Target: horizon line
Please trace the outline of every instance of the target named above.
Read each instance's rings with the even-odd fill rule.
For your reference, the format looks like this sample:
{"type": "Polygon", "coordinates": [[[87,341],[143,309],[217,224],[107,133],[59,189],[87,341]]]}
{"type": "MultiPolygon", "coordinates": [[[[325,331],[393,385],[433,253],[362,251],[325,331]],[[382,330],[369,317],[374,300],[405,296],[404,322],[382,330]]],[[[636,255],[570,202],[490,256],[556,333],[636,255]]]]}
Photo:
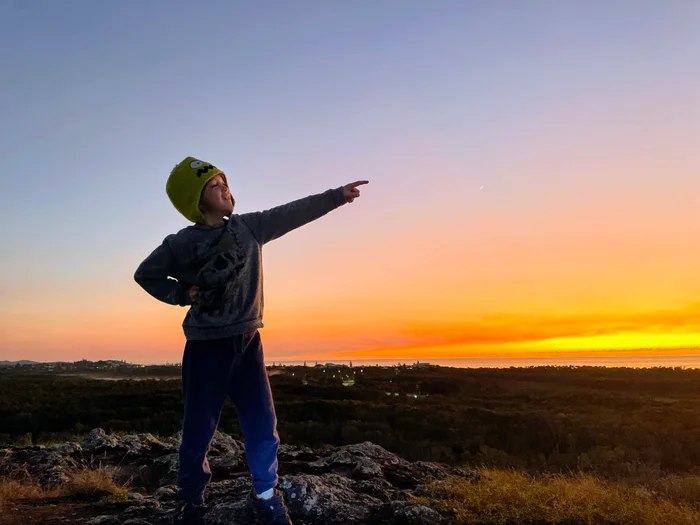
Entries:
{"type": "MultiPolygon", "coordinates": [[[[662,348],[647,348],[603,350],[592,350],[548,352],[534,352],[522,355],[510,353],[506,354],[476,355],[460,357],[432,357],[425,356],[420,358],[412,357],[382,357],[370,358],[363,356],[359,358],[337,357],[307,358],[291,356],[287,358],[265,358],[266,363],[300,363],[308,361],[322,363],[348,363],[352,362],[363,363],[385,362],[409,364],[419,363],[471,361],[525,360],[529,361],[544,360],[564,361],[574,359],[594,360],[599,359],[609,359],[644,358],[645,360],[659,358],[664,359],[696,357],[700,358],[700,347],[695,345],[690,347],[662,348]],[[668,352],[691,351],[688,353],[670,353],[668,352]],[[659,353],[649,353],[655,351],[659,353]]],[[[58,364],[58,363],[73,364],[83,361],[92,362],[122,362],[129,365],[134,364],[149,366],[166,366],[179,365],[182,360],[161,362],[141,363],[129,362],[119,358],[93,360],[85,358],[71,361],[56,360],[48,361],[39,361],[31,359],[7,360],[0,360],[7,363],[58,364]]]]}

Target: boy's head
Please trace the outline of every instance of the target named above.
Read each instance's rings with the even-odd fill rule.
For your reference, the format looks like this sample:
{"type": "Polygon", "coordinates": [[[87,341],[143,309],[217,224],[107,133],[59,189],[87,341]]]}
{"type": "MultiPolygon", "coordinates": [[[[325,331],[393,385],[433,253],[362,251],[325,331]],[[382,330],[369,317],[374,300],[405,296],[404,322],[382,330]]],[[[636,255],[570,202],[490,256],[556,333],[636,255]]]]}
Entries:
{"type": "Polygon", "coordinates": [[[189,220],[195,223],[206,223],[205,215],[220,218],[233,212],[235,202],[229,191],[226,177],[223,172],[211,164],[192,157],[187,157],[172,170],[166,184],[166,191],[172,203],[179,212],[189,220]]]}

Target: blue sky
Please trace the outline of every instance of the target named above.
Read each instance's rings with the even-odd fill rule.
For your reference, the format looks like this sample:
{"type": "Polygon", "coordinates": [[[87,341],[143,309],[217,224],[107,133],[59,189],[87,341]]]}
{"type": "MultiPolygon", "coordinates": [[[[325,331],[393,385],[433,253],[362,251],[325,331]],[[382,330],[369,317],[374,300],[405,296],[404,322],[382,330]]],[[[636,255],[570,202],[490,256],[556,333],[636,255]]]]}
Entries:
{"type": "MultiPolygon", "coordinates": [[[[662,216],[673,198],[687,198],[697,189],[699,126],[700,3],[693,1],[539,2],[489,1],[277,1],[123,1],[119,2],[6,0],[0,4],[0,112],[0,155],[5,159],[0,191],[5,198],[0,269],[7,310],[21,305],[28,312],[53,304],[52,316],[66,296],[96,309],[95,294],[130,289],[134,267],[167,234],[187,225],[165,197],[164,184],[170,167],[189,154],[207,159],[226,171],[241,211],[260,209],[361,178],[373,181],[363,193],[364,208],[349,219],[336,215],[271,249],[270,276],[278,283],[309,262],[300,253],[322,253],[326,247],[368,249],[419,233],[446,243],[472,221],[487,224],[537,213],[540,209],[571,209],[599,199],[602,184],[612,199],[631,194],[639,203],[661,199],[652,213],[662,216]],[[482,184],[489,193],[485,199],[475,192],[482,184]],[[571,165],[592,169],[568,173],[571,165]]],[[[137,291],[118,300],[149,301],[137,291]]]]}

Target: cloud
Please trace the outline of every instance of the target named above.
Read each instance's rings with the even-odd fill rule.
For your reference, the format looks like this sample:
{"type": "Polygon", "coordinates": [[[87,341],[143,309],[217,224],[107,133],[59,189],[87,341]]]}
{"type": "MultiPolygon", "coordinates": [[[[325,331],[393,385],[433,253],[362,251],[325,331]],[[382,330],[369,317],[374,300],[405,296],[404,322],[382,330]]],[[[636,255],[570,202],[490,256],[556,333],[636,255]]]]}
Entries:
{"type": "Polygon", "coordinates": [[[341,355],[378,355],[389,352],[394,355],[398,349],[435,348],[462,346],[466,348],[503,347],[523,346],[554,339],[568,339],[587,338],[631,333],[655,335],[662,334],[689,334],[700,333],[700,303],[694,303],[683,309],[613,314],[609,313],[577,315],[490,315],[458,322],[413,322],[402,327],[394,337],[394,343],[384,333],[382,345],[345,352],[341,355]]]}

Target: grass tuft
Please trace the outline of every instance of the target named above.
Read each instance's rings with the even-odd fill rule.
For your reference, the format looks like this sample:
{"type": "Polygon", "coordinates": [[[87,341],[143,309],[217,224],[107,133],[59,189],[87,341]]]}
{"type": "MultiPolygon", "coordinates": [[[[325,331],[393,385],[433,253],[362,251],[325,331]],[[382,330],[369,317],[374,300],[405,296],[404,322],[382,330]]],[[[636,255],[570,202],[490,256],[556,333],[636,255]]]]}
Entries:
{"type": "Polygon", "coordinates": [[[582,474],[573,476],[553,475],[534,477],[521,472],[487,469],[483,469],[481,482],[473,482],[457,479],[434,483],[421,490],[417,498],[420,503],[430,506],[452,518],[452,523],[476,523],[492,525],[523,525],[532,523],[553,524],[572,523],[590,525],[669,525],[700,525],[700,512],[683,503],[697,489],[678,489],[673,499],[671,489],[655,492],[643,487],[634,487],[620,483],[606,482],[594,476],[582,474]]]}

